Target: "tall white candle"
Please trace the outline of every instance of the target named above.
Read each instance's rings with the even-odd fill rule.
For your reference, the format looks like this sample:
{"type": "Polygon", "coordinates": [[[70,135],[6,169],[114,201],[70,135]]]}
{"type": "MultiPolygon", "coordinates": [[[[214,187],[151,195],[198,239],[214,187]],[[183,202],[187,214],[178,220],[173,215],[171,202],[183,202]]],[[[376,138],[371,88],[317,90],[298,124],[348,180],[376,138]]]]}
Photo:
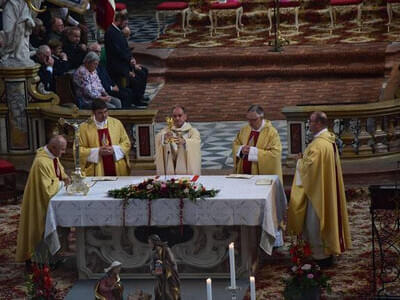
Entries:
{"type": "Polygon", "coordinates": [[[234,248],[234,244],[233,242],[229,244],[229,252],[230,270],[230,275],[231,283],[230,287],[234,289],[236,289],[236,285],[235,270],[235,259],[234,248]]]}
{"type": "Polygon", "coordinates": [[[207,300],[212,300],[212,283],[211,278],[209,278],[206,280],[207,292],[207,300]]]}
{"type": "Polygon", "coordinates": [[[250,299],[252,300],[256,300],[255,282],[255,278],[254,276],[250,276],[250,299]]]}

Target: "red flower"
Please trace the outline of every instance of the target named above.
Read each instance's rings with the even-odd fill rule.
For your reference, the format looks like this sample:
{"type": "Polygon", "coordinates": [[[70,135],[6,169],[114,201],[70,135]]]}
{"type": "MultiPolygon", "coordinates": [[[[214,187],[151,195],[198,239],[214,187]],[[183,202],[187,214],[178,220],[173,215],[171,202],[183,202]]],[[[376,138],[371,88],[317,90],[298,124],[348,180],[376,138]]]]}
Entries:
{"type": "Polygon", "coordinates": [[[303,248],[304,255],[305,257],[309,257],[312,253],[310,246],[308,243],[306,243],[303,248]]]}
{"type": "Polygon", "coordinates": [[[293,256],[292,258],[292,262],[295,263],[297,263],[299,259],[297,256],[293,256]]]}
{"type": "Polygon", "coordinates": [[[50,274],[49,273],[49,268],[46,264],[43,268],[43,273],[46,275],[50,274]]]}

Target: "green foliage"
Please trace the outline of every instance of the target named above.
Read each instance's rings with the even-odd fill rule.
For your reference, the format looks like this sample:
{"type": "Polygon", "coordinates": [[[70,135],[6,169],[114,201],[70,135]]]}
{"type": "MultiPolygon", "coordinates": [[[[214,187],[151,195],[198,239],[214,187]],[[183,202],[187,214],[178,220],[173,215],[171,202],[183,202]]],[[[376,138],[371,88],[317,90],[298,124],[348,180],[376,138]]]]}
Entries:
{"type": "Polygon", "coordinates": [[[182,179],[178,180],[172,179],[165,181],[160,181],[152,179],[148,179],[140,183],[117,189],[108,191],[108,195],[115,198],[124,199],[141,199],[150,200],[162,198],[177,198],[182,199],[186,198],[195,201],[200,198],[215,197],[219,190],[212,189],[208,190],[201,184],[182,179]]]}

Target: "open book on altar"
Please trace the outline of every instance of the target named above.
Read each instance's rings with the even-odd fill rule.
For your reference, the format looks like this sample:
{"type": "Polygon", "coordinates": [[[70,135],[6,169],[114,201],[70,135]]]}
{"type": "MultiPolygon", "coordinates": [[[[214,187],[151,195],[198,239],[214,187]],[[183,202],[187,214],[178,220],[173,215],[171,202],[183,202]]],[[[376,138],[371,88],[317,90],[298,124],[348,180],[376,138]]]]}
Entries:
{"type": "Polygon", "coordinates": [[[226,176],[226,178],[230,178],[245,179],[250,179],[254,176],[253,175],[245,174],[228,174],[230,175],[226,176]]]}
{"type": "Polygon", "coordinates": [[[257,179],[255,183],[257,185],[272,185],[273,181],[272,179],[268,178],[259,178],[261,179],[257,179]]]}
{"type": "Polygon", "coordinates": [[[98,176],[100,177],[96,177],[92,178],[92,181],[115,181],[119,178],[116,176],[98,176]]]}

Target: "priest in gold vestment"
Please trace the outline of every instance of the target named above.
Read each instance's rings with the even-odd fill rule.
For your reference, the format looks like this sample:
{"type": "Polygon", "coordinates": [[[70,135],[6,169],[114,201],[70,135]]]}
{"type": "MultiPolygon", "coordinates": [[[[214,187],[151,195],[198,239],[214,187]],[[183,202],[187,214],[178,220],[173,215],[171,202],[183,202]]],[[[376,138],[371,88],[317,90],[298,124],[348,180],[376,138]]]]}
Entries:
{"type": "Polygon", "coordinates": [[[201,156],[200,143],[201,145],[200,135],[197,129],[193,128],[190,123],[186,122],[187,118],[184,108],[180,106],[176,106],[173,110],[173,123],[170,128],[167,127],[161,130],[161,132],[156,135],[156,155],[155,160],[157,172],[158,175],[173,175],[177,174],[182,175],[187,174],[200,175],[201,171],[201,156]]]}
{"type": "Polygon", "coordinates": [[[313,141],[307,147],[302,158],[298,158],[296,172],[292,187],[288,211],[288,231],[297,234],[302,234],[310,243],[314,260],[332,263],[333,255],[338,255],[351,247],[351,242],[344,185],[340,159],[335,140],[335,135],[327,130],[328,118],[324,112],[314,112],[310,117],[310,130],[314,135],[313,141]]]}
{"type": "Polygon", "coordinates": [[[42,242],[45,226],[47,210],[50,199],[65,185],[69,184],[70,180],[65,171],[58,158],[65,152],[67,144],[66,140],[61,136],[54,136],[46,146],[38,149],[32,165],[24,192],[17,240],[16,261],[20,262],[29,261],[32,256],[37,250],[38,245],[42,242]]]}
{"type": "Polygon", "coordinates": [[[272,125],[270,121],[264,119],[264,110],[259,105],[251,105],[249,108],[246,116],[248,120],[249,124],[243,127],[237,135],[233,143],[233,150],[234,172],[238,174],[269,175],[278,175],[282,184],[282,175],[281,158],[282,148],[279,135],[277,131],[272,125]]]}
{"type": "Polygon", "coordinates": [[[80,124],[79,147],[79,157],[81,168],[86,176],[130,176],[130,171],[129,152],[131,147],[131,143],[123,125],[119,120],[108,116],[108,109],[105,103],[100,100],[94,100],[92,106],[93,115],[87,122],[80,124]]]}

